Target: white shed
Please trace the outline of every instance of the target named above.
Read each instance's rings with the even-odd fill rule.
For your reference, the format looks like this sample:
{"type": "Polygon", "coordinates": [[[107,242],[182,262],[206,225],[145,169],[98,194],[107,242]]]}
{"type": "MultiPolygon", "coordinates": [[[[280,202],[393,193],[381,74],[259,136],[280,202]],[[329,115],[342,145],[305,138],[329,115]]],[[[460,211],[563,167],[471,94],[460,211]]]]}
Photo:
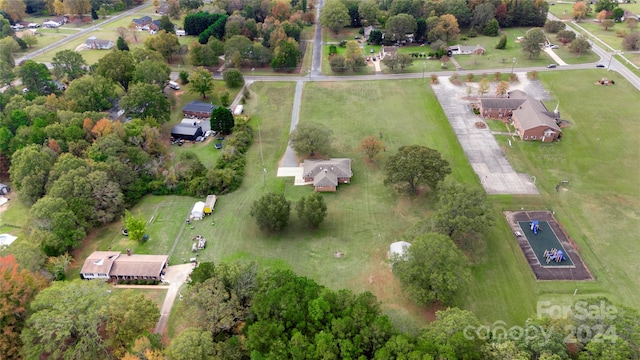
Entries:
{"type": "Polygon", "coordinates": [[[200,220],[205,216],[204,211],[205,203],[200,201],[195,203],[191,211],[190,218],[196,220],[200,220]]]}
{"type": "Polygon", "coordinates": [[[411,244],[405,241],[397,241],[399,242],[395,242],[390,245],[389,258],[392,259],[397,258],[406,260],[407,258],[407,250],[411,245],[411,244]]]}

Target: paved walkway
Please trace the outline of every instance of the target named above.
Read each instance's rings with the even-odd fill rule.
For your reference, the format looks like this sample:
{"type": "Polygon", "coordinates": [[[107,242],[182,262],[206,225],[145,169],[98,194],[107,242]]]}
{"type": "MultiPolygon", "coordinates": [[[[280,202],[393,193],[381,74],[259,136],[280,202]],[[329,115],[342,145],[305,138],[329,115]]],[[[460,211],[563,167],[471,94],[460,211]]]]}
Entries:
{"type": "Polygon", "coordinates": [[[160,317],[154,331],[155,334],[163,334],[167,324],[171,310],[173,306],[175,299],[178,294],[180,288],[187,279],[193,268],[193,264],[189,263],[190,264],[185,264],[169,266],[165,274],[164,280],[169,283],[169,287],[160,311],[160,317]]]}
{"type": "MultiPolygon", "coordinates": [[[[483,186],[488,194],[538,194],[538,191],[528,175],[515,172],[503,153],[491,132],[488,128],[478,129],[474,124],[482,119],[472,113],[469,106],[470,101],[462,99],[466,94],[466,87],[453,85],[447,77],[439,77],[439,84],[432,86],[437,97],[472,167],[478,176],[483,186]]],[[[526,74],[518,73],[520,78],[526,78],[526,74]]]]}
{"type": "MultiPolygon", "coordinates": [[[[290,134],[294,131],[297,125],[299,118],[301,99],[304,82],[302,81],[297,81],[296,86],[293,105],[291,125],[290,126],[290,134]]],[[[292,148],[290,144],[288,145],[282,159],[281,160],[280,167],[298,167],[299,165],[295,152],[292,148]]]]}
{"type": "Polygon", "coordinates": [[[562,60],[554,51],[554,50],[548,47],[547,46],[544,50],[544,52],[548,54],[555,62],[557,64],[561,66],[565,66],[568,64],[562,60]]]}

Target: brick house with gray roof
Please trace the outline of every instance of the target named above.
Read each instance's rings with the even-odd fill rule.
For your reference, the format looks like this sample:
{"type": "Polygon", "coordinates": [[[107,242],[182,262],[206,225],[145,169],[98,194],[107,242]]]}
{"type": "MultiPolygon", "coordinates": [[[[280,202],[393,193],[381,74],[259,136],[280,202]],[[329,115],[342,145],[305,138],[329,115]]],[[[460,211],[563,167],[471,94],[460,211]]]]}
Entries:
{"type": "Polygon", "coordinates": [[[480,100],[479,110],[482,117],[487,118],[499,119],[506,122],[511,121],[521,139],[524,140],[535,140],[545,142],[551,142],[560,139],[562,132],[559,125],[560,120],[560,115],[557,108],[555,111],[549,111],[541,101],[535,99],[524,92],[519,90],[515,90],[508,93],[508,98],[484,98],[480,100]]]}
{"type": "Polygon", "coordinates": [[[350,183],[350,180],[353,175],[351,168],[351,159],[347,158],[335,158],[337,159],[323,160],[305,160],[303,164],[303,175],[304,181],[313,183],[315,191],[324,192],[335,192],[339,183],[350,183]]]}

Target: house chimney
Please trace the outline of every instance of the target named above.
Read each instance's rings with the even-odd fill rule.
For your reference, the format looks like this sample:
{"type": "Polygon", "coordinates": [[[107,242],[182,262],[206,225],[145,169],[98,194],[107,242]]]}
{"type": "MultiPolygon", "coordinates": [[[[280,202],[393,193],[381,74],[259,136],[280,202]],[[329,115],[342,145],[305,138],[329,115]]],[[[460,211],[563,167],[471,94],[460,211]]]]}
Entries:
{"type": "Polygon", "coordinates": [[[131,249],[126,249],[127,255],[127,256],[131,256],[131,249]]]}

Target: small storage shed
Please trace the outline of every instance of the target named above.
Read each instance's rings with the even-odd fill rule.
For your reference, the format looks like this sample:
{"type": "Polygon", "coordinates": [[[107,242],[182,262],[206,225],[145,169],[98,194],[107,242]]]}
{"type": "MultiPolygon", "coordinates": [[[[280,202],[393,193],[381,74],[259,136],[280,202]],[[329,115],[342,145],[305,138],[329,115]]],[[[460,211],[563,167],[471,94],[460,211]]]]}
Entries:
{"type": "Polygon", "coordinates": [[[190,214],[190,218],[194,220],[201,220],[204,216],[205,215],[204,211],[205,203],[200,201],[195,203],[192,209],[190,214]]]}
{"type": "Polygon", "coordinates": [[[404,241],[397,241],[399,242],[395,242],[390,245],[389,258],[392,259],[398,259],[407,260],[407,249],[412,245],[408,242],[404,241]]]}
{"type": "Polygon", "coordinates": [[[208,195],[205,202],[204,211],[205,214],[210,214],[213,212],[215,204],[217,199],[216,195],[208,195]]]}

